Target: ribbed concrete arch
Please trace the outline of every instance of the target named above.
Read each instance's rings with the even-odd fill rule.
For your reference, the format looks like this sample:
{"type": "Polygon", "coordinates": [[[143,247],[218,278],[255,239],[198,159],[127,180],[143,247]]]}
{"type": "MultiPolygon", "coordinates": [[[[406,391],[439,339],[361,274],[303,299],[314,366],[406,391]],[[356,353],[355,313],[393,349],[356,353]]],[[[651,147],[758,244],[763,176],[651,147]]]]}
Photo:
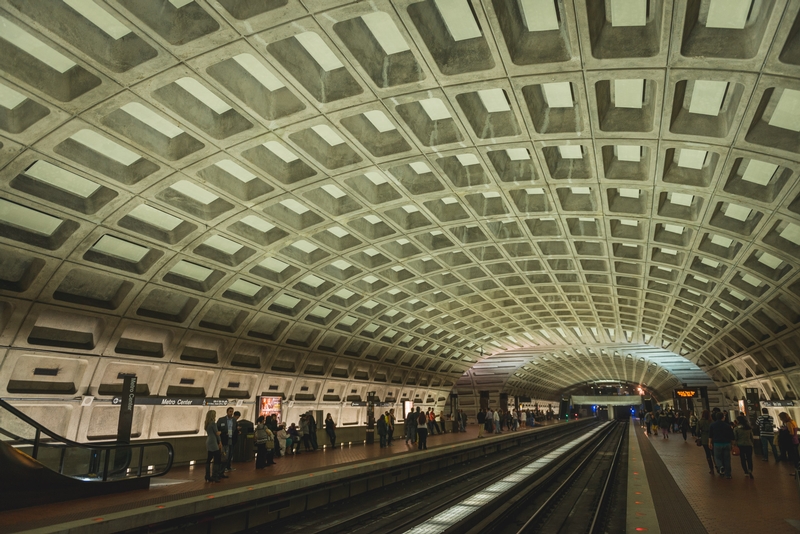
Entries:
{"type": "MultiPolygon", "coordinates": [[[[596,371],[650,347],[680,355],[709,375],[729,402],[754,386],[767,399],[794,399],[800,386],[800,182],[800,38],[795,30],[800,4],[783,0],[603,0],[377,0],[369,2],[314,0],[100,0],[88,2],[0,0],[0,393],[72,437],[95,440],[113,433],[115,408],[110,403],[126,373],[138,374],[142,394],[223,397],[242,401],[245,414],[258,393],[282,394],[296,411],[316,407],[336,413],[341,423],[358,424],[361,412],[344,404],[373,390],[383,399],[415,399],[438,408],[464,373],[483,355],[529,351],[562,354],[567,371],[587,357],[589,346],[612,351],[596,371]]],[[[136,415],[141,437],[197,435],[201,413],[142,407],[136,415]]],[[[522,369],[508,384],[509,390],[556,394],[563,382],[522,369]]],[[[664,392],[679,374],[651,357],[660,370],[653,381],[664,392]]]]}

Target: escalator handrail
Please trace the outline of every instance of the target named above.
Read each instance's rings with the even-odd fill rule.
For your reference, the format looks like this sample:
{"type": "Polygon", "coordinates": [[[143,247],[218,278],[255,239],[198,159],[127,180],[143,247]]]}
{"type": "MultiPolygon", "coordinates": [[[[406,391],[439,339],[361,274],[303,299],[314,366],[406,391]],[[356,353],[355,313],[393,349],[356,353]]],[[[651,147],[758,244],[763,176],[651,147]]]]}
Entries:
{"type": "MultiPolygon", "coordinates": [[[[168,458],[166,466],[164,470],[161,474],[168,472],[171,468],[174,458],[174,450],[172,445],[165,441],[161,441],[142,443],[118,444],[120,443],[106,443],[88,444],[72,441],[51,431],[4,400],[0,399],[0,407],[8,411],[12,414],[46,435],[68,446],[86,449],[115,450],[116,449],[158,446],[166,446],[168,453],[168,458]]],[[[22,438],[27,441],[34,441],[27,438],[22,438]]]]}

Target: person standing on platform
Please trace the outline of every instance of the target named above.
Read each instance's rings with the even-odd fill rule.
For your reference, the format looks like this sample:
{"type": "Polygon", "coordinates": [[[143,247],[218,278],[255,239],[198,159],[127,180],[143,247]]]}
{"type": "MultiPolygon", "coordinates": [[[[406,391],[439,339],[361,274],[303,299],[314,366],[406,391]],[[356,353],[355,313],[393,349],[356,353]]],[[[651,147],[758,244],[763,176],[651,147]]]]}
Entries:
{"type": "Polygon", "coordinates": [[[713,474],[715,467],[712,453],[713,449],[709,444],[709,436],[710,426],[712,422],[709,410],[704,410],[701,415],[701,417],[698,421],[696,428],[696,433],[704,450],[709,467],[709,474],[713,474]]]}
{"type": "Polygon", "coordinates": [[[684,412],[680,412],[677,421],[679,430],[682,434],[684,441],[687,441],[687,433],[689,429],[689,423],[687,418],[684,412]]]}
{"type": "Polygon", "coordinates": [[[292,423],[287,431],[289,438],[287,441],[287,446],[292,454],[301,454],[300,445],[301,438],[300,433],[295,423],[292,423]],[[291,446],[289,446],[289,440],[291,441],[291,446]]]}
{"type": "Polygon", "coordinates": [[[437,421],[437,417],[434,411],[432,409],[431,413],[433,417],[433,427],[437,434],[442,434],[445,429],[445,424],[444,415],[442,411],[437,421]],[[440,423],[441,421],[441,427],[440,423]]]}
{"type": "Polygon", "coordinates": [[[479,438],[483,437],[485,428],[487,413],[481,408],[477,415],[477,421],[479,426],[478,437],[479,438]]]}
{"type": "Polygon", "coordinates": [[[501,433],[500,424],[501,419],[500,416],[500,409],[498,409],[493,411],[493,425],[494,433],[499,434],[501,433]]]}
{"type": "Polygon", "coordinates": [[[317,436],[318,426],[311,410],[306,414],[307,418],[309,430],[311,446],[314,451],[318,450],[318,445],[317,436]]]}
{"type": "Polygon", "coordinates": [[[265,418],[263,415],[258,417],[255,432],[255,439],[257,447],[257,455],[255,469],[262,469],[269,465],[274,465],[273,456],[274,436],[270,429],[265,426],[265,418]]]}
{"type": "MultiPolygon", "coordinates": [[[[788,460],[795,469],[800,468],[798,454],[798,445],[800,441],[798,434],[798,426],[787,412],[781,412],[778,417],[782,423],[779,431],[785,435],[784,443],[781,447],[782,453],[784,449],[788,452],[788,460]]],[[[791,476],[795,476],[795,472],[791,472],[791,476]]]]}
{"type": "Polygon", "coordinates": [[[659,418],[659,425],[661,429],[663,435],[663,439],[668,439],[669,433],[671,431],[672,423],[672,418],[668,412],[663,412],[659,418]]]}
{"type": "Polygon", "coordinates": [[[311,446],[311,439],[310,430],[308,422],[309,414],[305,414],[300,417],[299,431],[303,444],[305,452],[309,452],[314,449],[311,446]]]}
{"type": "Polygon", "coordinates": [[[762,408],[762,413],[756,420],[756,424],[760,431],[760,440],[763,458],[761,459],[766,462],[768,462],[769,452],[770,445],[776,462],[780,461],[778,451],[774,442],[774,428],[775,424],[774,419],[769,413],[768,408],[762,408]]]}
{"type": "Polygon", "coordinates": [[[740,459],[745,475],[749,475],[752,480],[753,477],[753,433],[746,416],[742,415],[737,418],[738,425],[734,428],[735,443],[738,447],[740,451],[740,459]]]}
{"type": "Polygon", "coordinates": [[[387,444],[391,446],[393,439],[394,428],[396,420],[394,413],[394,409],[390,409],[388,413],[388,427],[387,444]]]}
{"type": "Polygon", "coordinates": [[[696,428],[698,420],[694,412],[692,412],[689,418],[689,423],[691,431],[692,437],[697,437],[696,434],[696,428]]]}
{"type": "Polygon", "coordinates": [[[380,414],[376,421],[376,428],[379,438],[380,448],[385,448],[387,445],[387,436],[388,432],[387,423],[388,412],[385,414],[380,414]]]}
{"type": "Polygon", "coordinates": [[[225,465],[225,471],[232,471],[231,463],[234,447],[237,441],[238,433],[238,425],[234,415],[234,408],[228,407],[226,413],[226,417],[221,417],[217,422],[217,427],[221,434],[221,438],[223,446],[223,451],[226,458],[223,462],[225,465]]]}
{"type": "Polygon", "coordinates": [[[653,417],[651,412],[647,412],[644,417],[645,427],[645,431],[648,437],[651,437],[653,417]]]}
{"type": "Polygon", "coordinates": [[[427,414],[419,411],[419,408],[417,408],[418,412],[417,428],[418,444],[418,450],[427,450],[427,444],[428,428],[426,424],[428,422],[428,418],[427,414]]]}
{"type": "Polygon", "coordinates": [[[223,448],[220,435],[221,433],[218,429],[216,423],[216,413],[213,409],[207,412],[204,424],[207,436],[207,457],[205,477],[205,482],[219,482],[224,475],[221,460],[221,455],[223,448]],[[213,463],[213,472],[212,469],[212,461],[213,463]]]}
{"type": "Polygon", "coordinates": [[[720,476],[724,476],[728,479],[732,479],[731,466],[731,445],[735,437],[732,429],[729,423],[724,420],[724,416],[721,412],[716,415],[715,421],[709,426],[709,446],[713,448],[715,460],[717,465],[720,470],[720,476]]]}
{"type": "Polygon", "coordinates": [[[406,445],[410,441],[412,445],[416,442],[417,424],[419,408],[418,407],[416,413],[413,409],[409,411],[406,417],[405,423],[406,439],[406,445]]]}
{"type": "MultiPolygon", "coordinates": [[[[277,414],[273,413],[266,418],[265,424],[269,430],[273,433],[273,436],[277,436],[277,433],[279,429],[279,425],[277,419],[277,414]]],[[[274,439],[273,457],[281,457],[281,448],[278,439],[274,439]]]]}
{"type": "Polygon", "coordinates": [[[278,428],[276,436],[280,448],[280,452],[281,456],[285,456],[291,452],[291,438],[285,428],[285,423],[281,423],[278,428]]]}
{"type": "Polygon", "coordinates": [[[336,448],[336,439],[335,430],[336,426],[334,421],[330,413],[328,413],[325,420],[325,431],[328,436],[331,443],[331,448],[336,448]]]}
{"type": "Polygon", "coordinates": [[[461,409],[459,409],[459,414],[460,432],[466,432],[467,418],[466,412],[465,412],[461,409]]]}

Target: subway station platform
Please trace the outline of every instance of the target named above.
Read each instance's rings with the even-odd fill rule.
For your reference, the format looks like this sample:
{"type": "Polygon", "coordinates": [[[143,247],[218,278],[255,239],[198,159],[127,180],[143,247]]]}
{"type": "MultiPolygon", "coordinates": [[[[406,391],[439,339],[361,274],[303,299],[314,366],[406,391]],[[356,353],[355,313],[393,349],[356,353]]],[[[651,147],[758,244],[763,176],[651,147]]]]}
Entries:
{"type": "Polygon", "coordinates": [[[629,446],[627,530],[631,532],[698,534],[769,533],[800,533],[800,495],[795,477],[789,475],[795,471],[789,463],[776,463],[771,455],[768,462],[763,461],[758,446],[754,452],[753,480],[745,476],[738,457],[732,457],[732,479],[726,479],[716,474],[710,474],[703,449],[696,446],[690,433],[685,441],[680,433],[669,434],[668,440],[654,433],[649,439],[636,419],[631,423],[629,446]]]}
{"type": "MultiPolygon", "coordinates": [[[[390,447],[380,448],[378,444],[366,445],[362,442],[277,458],[275,465],[259,470],[254,470],[254,463],[234,463],[228,479],[218,483],[205,483],[205,464],[200,462],[193,466],[173,468],[166,476],[153,479],[150,489],[110,495],[99,498],[74,500],[52,505],[31,507],[0,514],[0,532],[73,533],[111,533],[169,520],[183,516],[207,512],[248,501],[265,500],[270,503],[299,506],[284,499],[285,495],[298,490],[327,485],[331,488],[328,498],[332,500],[348,497],[399,477],[412,476],[417,473],[398,474],[398,470],[422,460],[440,459],[447,462],[460,455],[471,456],[482,455],[484,447],[513,446],[517,438],[536,431],[536,429],[522,429],[478,439],[478,425],[468,425],[467,432],[438,434],[428,438],[428,451],[419,451],[399,435],[390,447]],[[373,472],[388,479],[384,481],[371,479],[352,484],[342,491],[341,480],[362,475],[368,478],[373,472]]],[[[276,506],[273,510],[268,507],[264,513],[279,513],[287,509],[276,506]]]]}
{"type": "MultiPolygon", "coordinates": [[[[0,513],[0,532],[57,533],[109,533],[141,527],[199,513],[209,513],[209,522],[214,522],[214,510],[250,502],[269,502],[263,514],[284,514],[299,505],[287,496],[307,489],[306,504],[317,498],[334,500],[347,497],[417,473],[398,471],[420,461],[450,461],[458,455],[477,456],[486,448],[513,446],[518,439],[537,430],[525,429],[477,439],[477,425],[469,425],[467,433],[448,433],[429,437],[429,450],[423,453],[400,437],[388,448],[359,443],[278,458],[275,466],[255,471],[253,463],[233,463],[235,469],[223,483],[204,483],[205,465],[175,467],[166,477],[154,479],[150,489],[0,513]],[[313,495],[321,488],[327,488],[328,496],[313,495]],[[344,486],[343,480],[355,479],[361,480],[344,486]]],[[[627,532],[699,534],[768,532],[772,534],[800,532],[800,496],[791,466],[785,463],[765,462],[756,453],[753,480],[744,475],[737,457],[732,459],[734,477],[731,481],[709,473],[702,448],[696,447],[690,434],[685,442],[680,434],[670,434],[668,441],[657,435],[648,438],[635,419],[629,426],[627,532]]],[[[232,524],[226,519],[226,531],[246,529],[246,524],[232,524]]]]}

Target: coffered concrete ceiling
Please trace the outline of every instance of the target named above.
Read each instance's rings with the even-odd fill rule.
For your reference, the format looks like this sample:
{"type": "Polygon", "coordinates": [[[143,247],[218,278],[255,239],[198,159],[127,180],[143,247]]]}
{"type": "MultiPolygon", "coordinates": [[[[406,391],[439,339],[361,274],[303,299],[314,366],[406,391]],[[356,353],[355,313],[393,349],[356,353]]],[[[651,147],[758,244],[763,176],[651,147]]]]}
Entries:
{"type": "Polygon", "coordinates": [[[413,0],[350,2],[334,0],[1,0],[0,5],[0,352],[0,391],[3,395],[114,394],[125,372],[136,372],[151,394],[183,393],[248,398],[276,390],[295,400],[338,401],[377,387],[382,397],[442,401],[462,374],[485,355],[520,359],[502,382],[510,391],[551,396],[575,383],[593,378],[648,381],[665,392],[676,384],[712,379],[730,399],[755,386],[768,398],[793,398],[799,386],[800,256],[800,3],[783,0],[413,0]]]}

